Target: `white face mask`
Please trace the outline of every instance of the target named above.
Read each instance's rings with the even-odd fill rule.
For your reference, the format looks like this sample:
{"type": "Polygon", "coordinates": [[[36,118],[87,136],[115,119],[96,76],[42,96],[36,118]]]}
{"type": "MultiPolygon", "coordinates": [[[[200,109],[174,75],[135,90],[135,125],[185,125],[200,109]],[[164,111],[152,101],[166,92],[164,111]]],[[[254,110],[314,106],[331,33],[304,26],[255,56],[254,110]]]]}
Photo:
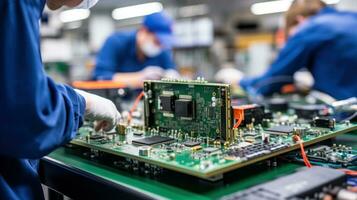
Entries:
{"type": "Polygon", "coordinates": [[[78,9],[88,9],[94,6],[99,0],[83,0],[80,4],[73,8],[78,9]]]}
{"type": "Polygon", "coordinates": [[[154,57],[159,55],[162,51],[162,49],[158,46],[156,45],[152,42],[145,42],[141,47],[141,49],[146,56],[149,57],[154,57]]]}

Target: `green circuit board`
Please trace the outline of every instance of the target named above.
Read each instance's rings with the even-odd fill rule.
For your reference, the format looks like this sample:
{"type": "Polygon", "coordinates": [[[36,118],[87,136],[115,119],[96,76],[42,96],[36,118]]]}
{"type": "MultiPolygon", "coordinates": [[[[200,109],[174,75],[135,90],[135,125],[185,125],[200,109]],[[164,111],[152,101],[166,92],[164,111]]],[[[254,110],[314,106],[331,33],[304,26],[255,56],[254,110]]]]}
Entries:
{"type": "MultiPolygon", "coordinates": [[[[87,148],[97,153],[103,153],[118,156],[118,162],[121,158],[125,158],[124,162],[130,163],[141,162],[151,166],[160,167],[206,179],[211,179],[215,177],[219,177],[226,172],[270,158],[299,148],[299,145],[292,140],[291,134],[281,135],[271,135],[269,143],[263,143],[262,139],[262,135],[272,133],[259,127],[249,130],[245,128],[241,129],[233,144],[217,144],[214,140],[203,137],[194,138],[190,137],[184,137],[170,133],[163,133],[152,131],[146,132],[128,127],[125,135],[119,135],[111,133],[95,133],[93,129],[89,126],[85,126],[80,129],[77,137],[71,141],[72,145],[79,147],[87,148]],[[152,145],[139,145],[132,142],[134,140],[151,137],[159,136],[164,137],[169,137],[173,139],[169,142],[152,145]],[[143,148],[148,151],[146,155],[139,155],[143,148]],[[192,146],[186,146],[185,143],[196,143],[200,145],[192,146]]],[[[340,134],[357,130],[357,124],[352,124],[348,125],[344,124],[337,124],[334,130],[312,127],[306,124],[306,132],[302,138],[306,146],[334,137],[340,134]]],[[[270,126],[275,126],[273,121],[270,126]]]]}
{"type": "Polygon", "coordinates": [[[144,86],[145,98],[144,102],[145,106],[145,126],[149,129],[157,129],[161,132],[166,132],[173,129],[179,132],[186,133],[193,137],[209,137],[215,139],[221,139],[225,140],[229,138],[231,133],[230,92],[230,86],[227,84],[208,83],[204,81],[174,81],[145,81],[144,86]]]}
{"type": "MultiPolygon", "coordinates": [[[[335,144],[331,145],[314,145],[305,149],[308,158],[310,162],[314,165],[319,165],[326,166],[334,168],[346,168],[350,169],[355,170],[357,169],[357,150],[350,146],[340,145],[335,144]]],[[[295,161],[304,162],[300,152],[293,152],[286,155],[286,157],[295,161]]]]}
{"type": "Polygon", "coordinates": [[[156,174],[163,169],[178,172],[213,181],[220,179],[227,172],[299,149],[300,145],[295,136],[300,137],[305,146],[312,145],[337,136],[337,135],[357,130],[357,125],[348,121],[341,123],[336,123],[334,119],[314,117],[306,118],[306,113],[310,113],[311,109],[304,110],[303,117],[298,117],[299,112],[289,110],[285,112],[277,111],[271,112],[256,104],[242,107],[231,107],[230,92],[230,85],[210,83],[201,80],[193,81],[179,81],[164,80],[160,81],[144,81],[144,111],[143,116],[144,126],[138,126],[133,124],[125,125],[118,125],[116,131],[106,132],[95,132],[92,123],[86,123],[79,131],[77,135],[68,146],[70,150],[74,150],[92,159],[103,161],[107,164],[128,170],[141,171],[145,174],[149,173],[156,174]],[[245,117],[240,126],[233,128],[233,123],[238,123],[236,112],[245,117]]]}

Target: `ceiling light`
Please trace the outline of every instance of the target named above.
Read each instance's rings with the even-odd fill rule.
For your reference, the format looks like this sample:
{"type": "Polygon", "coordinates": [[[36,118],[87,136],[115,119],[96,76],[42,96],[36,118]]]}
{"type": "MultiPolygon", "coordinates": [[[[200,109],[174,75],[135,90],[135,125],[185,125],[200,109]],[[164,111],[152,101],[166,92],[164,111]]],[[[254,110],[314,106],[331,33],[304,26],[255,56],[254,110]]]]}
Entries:
{"type": "Polygon", "coordinates": [[[116,20],[120,20],[125,19],[137,17],[148,15],[153,13],[162,11],[163,10],[163,6],[161,3],[157,2],[150,2],[152,3],[148,3],[131,6],[123,7],[114,9],[112,13],[112,17],[116,20]]]}
{"type": "Polygon", "coordinates": [[[80,28],[82,26],[82,22],[80,21],[74,21],[76,22],[66,23],[66,25],[64,27],[65,29],[70,30],[80,28]]]}
{"type": "Polygon", "coordinates": [[[86,9],[72,9],[70,10],[62,11],[59,16],[61,21],[64,23],[66,23],[76,21],[83,20],[89,17],[90,15],[90,10],[86,9]]]}
{"type": "Polygon", "coordinates": [[[327,4],[336,4],[340,2],[340,0],[322,0],[327,4]]]}
{"type": "Polygon", "coordinates": [[[255,15],[259,15],[275,13],[283,12],[288,10],[292,2],[291,0],[278,0],[276,1],[269,1],[260,3],[256,3],[251,6],[251,12],[255,15]]]}
{"type": "Polygon", "coordinates": [[[190,17],[202,15],[208,14],[209,10],[209,7],[205,4],[199,4],[195,5],[186,6],[179,8],[178,12],[180,17],[190,17]]]}
{"type": "MultiPolygon", "coordinates": [[[[290,6],[293,1],[291,0],[277,0],[273,1],[269,1],[258,3],[253,4],[251,7],[251,12],[255,15],[259,15],[277,13],[284,12],[288,10],[290,6]]],[[[323,0],[328,4],[335,4],[339,3],[340,0],[323,0]]]]}

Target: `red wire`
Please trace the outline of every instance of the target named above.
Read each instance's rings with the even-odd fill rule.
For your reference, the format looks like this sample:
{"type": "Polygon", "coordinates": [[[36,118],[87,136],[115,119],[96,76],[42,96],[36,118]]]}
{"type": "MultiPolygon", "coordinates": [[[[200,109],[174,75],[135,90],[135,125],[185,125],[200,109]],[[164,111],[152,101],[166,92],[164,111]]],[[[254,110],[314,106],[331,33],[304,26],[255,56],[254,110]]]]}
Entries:
{"type": "Polygon", "coordinates": [[[303,160],[305,164],[308,168],[311,168],[312,166],[309,161],[307,157],[304,149],[303,142],[299,136],[295,135],[294,137],[296,138],[297,142],[301,143],[300,144],[301,153],[303,160]]]}
{"type": "Polygon", "coordinates": [[[133,113],[136,109],[140,101],[143,97],[144,96],[144,92],[142,91],[136,98],[134,103],[129,113],[128,118],[128,124],[129,124],[132,118],[132,111],[133,113]]]}

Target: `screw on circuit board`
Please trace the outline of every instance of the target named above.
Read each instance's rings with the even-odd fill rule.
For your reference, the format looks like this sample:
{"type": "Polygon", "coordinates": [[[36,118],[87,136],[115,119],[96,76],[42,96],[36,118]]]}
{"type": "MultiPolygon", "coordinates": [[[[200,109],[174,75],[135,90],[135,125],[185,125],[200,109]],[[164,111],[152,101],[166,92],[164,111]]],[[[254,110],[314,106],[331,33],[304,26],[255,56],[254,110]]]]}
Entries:
{"type": "Polygon", "coordinates": [[[268,167],[271,167],[271,160],[267,160],[266,163],[268,167]]]}
{"type": "Polygon", "coordinates": [[[273,160],[272,166],[274,167],[277,167],[277,161],[275,157],[273,160]]]}
{"type": "Polygon", "coordinates": [[[350,121],[348,120],[346,120],[345,123],[346,126],[350,126],[350,121]]]}

